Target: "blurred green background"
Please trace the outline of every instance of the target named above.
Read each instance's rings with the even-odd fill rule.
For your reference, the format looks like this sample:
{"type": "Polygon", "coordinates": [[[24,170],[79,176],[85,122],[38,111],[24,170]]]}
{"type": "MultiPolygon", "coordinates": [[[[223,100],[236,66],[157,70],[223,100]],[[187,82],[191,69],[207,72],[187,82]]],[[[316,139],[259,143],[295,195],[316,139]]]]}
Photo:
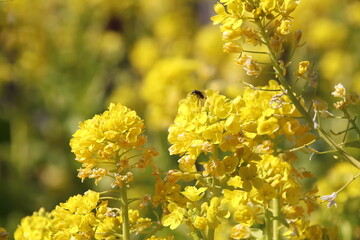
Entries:
{"type": "MultiPolygon", "coordinates": [[[[21,218],[43,207],[48,211],[75,194],[82,193],[93,186],[91,181],[82,182],[76,177],[79,166],[70,151],[69,140],[80,122],[104,111],[110,102],[119,102],[135,110],[145,121],[150,143],[161,152],[156,161],[159,167],[165,170],[176,167],[176,157],[168,157],[167,127],[174,120],[179,100],[195,89],[212,88],[232,97],[239,93],[244,85],[240,81],[250,82],[254,85],[266,84],[268,77],[250,78],[244,75],[243,70],[233,62],[235,56],[223,54],[221,36],[218,26],[211,25],[210,18],[213,14],[212,6],[216,1],[208,0],[109,0],[105,1],[97,0],[15,0],[0,2],[0,225],[13,232],[21,218]]],[[[319,83],[318,94],[333,103],[330,93],[336,83],[342,82],[347,89],[360,92],[360,2],[355,0],[303,0],[294,15],[295,19],[294,29],[302,29],[304,46],[297,53],[293,61],[310,60],[319,71],[319,83]]],[[[332,211],[338,211],[335,223],[341,222],[346,227],[344,239],[360,239],[360,229],[359,194],[346,197],[342,202],[344,207],[332,211]]],[[[310,162],[306,156],[300,165],[311,169],[317,178],[328,176],[340,185],[352,177],[353,168],[349,165],[342,178],[331,167],[335,161],[328,155],[324,157],[315,157],[310,162]]],[[[317,220],[333,223],[325,207],[317,216],[317,220]]],[[[329,122],[328,128],[344,129],[347,122],[340,123],[329,122]]],[[[334,184],[327,189],[325,184],[326,193],[337,190],[334,184]]],[[[359,189],[359,183],[354,182],[354,189],[359,189]]],[[[355,114],[359,109],[352,109],[355,114]]]]}

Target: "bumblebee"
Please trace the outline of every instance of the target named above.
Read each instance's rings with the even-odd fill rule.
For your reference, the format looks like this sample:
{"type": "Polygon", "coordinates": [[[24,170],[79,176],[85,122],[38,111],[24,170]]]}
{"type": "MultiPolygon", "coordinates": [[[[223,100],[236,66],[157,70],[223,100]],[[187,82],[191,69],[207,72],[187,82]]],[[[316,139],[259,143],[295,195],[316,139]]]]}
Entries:
{"type": "Polygon", "coordinates": [[[191,93],[191,95],[195,95],[197,98],[202,100],[206,98],[206,96],[204,92],[197,90],[193,90],[191,93]]]}

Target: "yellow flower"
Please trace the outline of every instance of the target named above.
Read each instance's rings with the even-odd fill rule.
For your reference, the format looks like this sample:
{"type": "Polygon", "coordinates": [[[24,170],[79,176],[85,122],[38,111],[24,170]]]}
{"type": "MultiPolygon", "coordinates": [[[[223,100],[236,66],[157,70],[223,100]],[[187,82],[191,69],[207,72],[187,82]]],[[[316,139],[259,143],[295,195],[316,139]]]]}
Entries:
{"type": "Polygon", "coordinates": [[[244,225],[250,226],[254,223],[255,217],[251,208],[249,205],[239,205],[234,213],[234,217],[235,221],[244,225]]]}
{"type": "Polygon", "coordinates": [[[120,226],[121,228],[121,221],[120,217],[110,217],[110,216],[101,220],[101,222],[99,222],[96,228],[95,235],[95,239],[102,240],[104,239],[109,240],[115,239],[116,234],[117,235],[121,235],[122,233],[120,226]]]}
{"type": "Polygon", "coordinates": [[[35,240],[48,240],[53,239],[51,236],[51,229],[52,225],[51,221],[51,214],[45,212],[45,211],[42,207],[38,212],[34,212],[32,216],[28,216],[22,219],[20,224],[16,230],[14,234],[14,236],[15,240],[26,240],[30,239],[35,240]]]}
{"type": "Polygon", "coordinates": [[[290,175],[293,170],[292,166],[287,162],[283,161],[281,158],[273,156],[274,155],[265,154],[261,156],[262,160],[259,162],[258,166],[259,176],[274,187],[278,188],[282,188],[288,181],[290,177],[290,175]]]}
{"type": "Polygon", "coordinates": [[[299,185],[295,182],[289,181],[287,184],[291,186],[284,186],[283,194],[283,198],[291,205],[296,205],[299,201],[302,196],[303,198],[303,194],[299,185]]]}
{"type": "Polygon", "coordinates": [[[243,182],[243,184],[242,188],[246,191],[250,191],[252,189],[252,185],[253,186],[258,189],[262,187],[263,181],[258,176],[257,172],[257,168],[255,164],[252,164],[247,167],[241,167],[239,170],[239,175],[241,178],[243,182]]]}
{"type": "Polygon", "coordinates": [[[252,76],[259,76],[261,71],[261,66],[256,62],[258,61],[254,60],[252,56],[245,54],[241,54],[241,58],[237,59],[236,63],[243,67],[246,72],[247,75],[252,76]]]}
{"type": "Polygon", "coordinates": [[[263,11],[267,14],[273,13],[271,12],[275,10],[277,4],[277,0],[261,0],[260,5],[263,11]]]}
{"type": "Polygon", "coordinates": [[[204,217],[196,217],[194,223],[194,227],[198,229],[205,230],[208,225],[207,219],[204,217]]]}
{"type": "Polygon", "coordinates": [[[218,14],[212,17],[211,18],[212,22],[213,20],[213,24],[218,24],[223,22],[228,16],[228,14],[225,9],[224,5],[220,3],[216,3],[214,6],[214,10],[218,14]]]}
{"type": "Polygon", "coordinates": [[[241,1],[237,1],[235,2],[229,2],[227,5],[227,10],[230,14],[229,18],[224,22],[224,26],[230,26],[234,29],[235,29],[239,28],[242,24],[245,11],[245,6],[243,2],[241,1]]]}
{"type": "Polygon", "coordinates": [[[173,145],[169,148],[170,154],[176,154],[185,155],[184,157],[192,160],[197,158],[201,152],[207,153],[208,151],[212,151],[212,145],[219,144],[224,140],[224,123],[230,112],[231,108],[229,100],[224,96],[210,90],[205,90],[206,98],[203,103],[195,96],[191,94],[185,99],[181,101],[178,111],[178,114],[173,124],[169,128],[169,133],[168,140],[173,145]]]}
{"type": "Polygon", "coordinates": [[[280,11],[287,15],[294,11],[300,2],[300,0],[285,0],[281,1],[278,2],[282,2],[282,5],[280,7],[280,11]]]}
{"type": "Polygon", "coordinates": [[[276,118],[272,117],[266,119],[263,117],[259,119],[258,122],[257,130],[258,134],[262,135],[266,134],[267,135],[271,135],[280,128],[279,127],[278,121],[276,118]]]}
{"type": "Polygon", "coordinates": [[[238,44],[233,42],[226,42],[223,47],[223,51],[226,53],[241,53],[243,51],[242,47],[238,44]]]}
{"type": "Polygon", "coordinates": [[[116,168],[118,173],[129,167],[129,160],[126,155],[132,150],[144,150],[144,157],[139,159],[139,167],[144,169],[144,163],[149,164],[152,157],[156,155],[156,151],[148,151],[141,148],[146,141],[145,136],[141,135],[144,130],[144,122],[137,116],[135,112],[124,106],[111,103],[108,110],[101,115],[96,115],[95,117],[80,124],[79,128],[75,133],[71,139],[70,144],[72,151],[76,156],[76,160],[82,163],[82,167],[79,171],[78,175],[83,181],[86,177],[91,178],[96,178],[96,183],[106,175],[111,174],[109,170],[116,168]]]}
{"type": "Polygon", "coordinates": [[[342,83],[337,83],[339,84],[335,85],[335,91],[334,91],[331,93],[334,97],[343,98],[346,96],[346,90],[344,86],[343,87],[342,83]]]}
{"type": "Polygon", "coordinates": [[[246,239],[250,237],[251,231],[249,227],[245,225],[240,224],[236,224],[231,230],[231,238],[234,239],[246,239]]]}
{"type": "MultiPolygon", "coordinates": [[[[247,43],[249,42],[256,46],[263,44],[259,33],[259,29],[254,26],[249,19],[263,19],[267,18],[272,20],[276,16],[282,15],[283,19],[278,27],[277,31],[282,35],[288,35],[290,31],[291,22],[289,14],[294,11],[300,0],[284,0],[280,1],[274,0],[266,0],[256,1],[251,4],[245,1],[239,0],[233,0],[229,1],[223,0],[219,2],[214,5],[214,9],[217,15],[212,17],[213,24],[221,24],[220,28],[223,35],[223,39],[225,43],[223,48],[225,52],[233,53],[234,52],[240,53],[240,57],[237,61],[246,71],[247,75],[259,76],[261,69],[256,60],[253,60],[251,56],[246,56],[242,51],[243,47],[242,46],[243,42],[247,43]],[[245,27],[241,27],[247,22],[251,23],[245,27]],[[239,41],[240,39],[245,41],[239,41]]],[[[285,39],[278,38],[274,42],[274,36],[271,36],[273,48],[276,45],[281,46],[285,39]]],[[[277,51],[280,52],[281,48],[277,51]]]]}
{"type": "Polygon", "coordinates": [[[238,166],[239,162],[239,158],[236,156],[227,156],[221,161],[221,165],[223,165],[226,173],[229,174],[234,172],[238,166]]]}
{"type": "Polygon", "coordinates": [[[287,219],[292,220],[303,217],[304,215],[304,208],[300,206],[293,206],[287,205],[289,206],[283,206],[283,211],[286,218],[287,219]]]}
{"type": "MultiPolygon", "coordinates": [[[[270,80],[269,85],[261,88],[277,91],[261,91],[247,87],[242,94],[235,99],[231,100],[215,92],[208,90],[204,91],[208,98],[201,100],[190,94],[185,100],[181,101],[175,121],[169,128],[169,133],[168,140],[173,145],[169,148],[170,154],[176,154],[183,155],[180,161],[182,169],[187,169],[186,171],[194,170],[197,157],[202,153],[206,154],[212,153],[218,145],[222,151],[234,152],[239,148],[245,144],[252,146],[261,143],[255,143],[256,136],[261,135],[268,135],[272,137],[283,134],[295,141],[303,141],[302,137],[298,137],[306,134],[310,129],[303,127],[298,120],[294,120],[292,117],[299,117],[299,113],[288,98],[282,94],[280,85],[276,81],[270,80]],[[279,126],[293,126],[297,129],[292,129],[284,128],[288,131],[283,131],[279,126]],[[290,116],[284,119],[281,115],[290,116]]],[[[232,172],[234,166],[229,166],[232,172]]],[[[229,162],[223,161],[224,164],[229,162]]]]}
{"type": "Polygon", "coordinates": [[[237,188],[241,188],[243,186],[243,182],[240,176],[233,176],[235,177],[230,177],[228,181],[227,180],[227,185],[230,186],[236,187],[237,188]]]}
{"type": "Polygon", "coordinates": [[[198,201],[204,196],[205,192],[207,189],[206,187],[202,187],[198,189],[196,187],[192,186],[186,186],[185,189],[185,191],[181,192],[184,196],[186,196],[189,200],[194,202],[198,201]]]}
{"type": "Polygon", "coordinates": [[[178,204],[182,206],[184,206],[187,201],[187,200],[184,196],[180,194],[181,189],[180,185],[175,182],[170,181],[173,179],[165,179],[166,181],[159,179],[157,179],[157,181],[155,185],[155,195],[152,199],[154,205],[156,206],[164,202],[173,202],[178,204]]]}
{"type": "Polygon", "coordinates": [[[306,237],[304,234],[309,225],[309,221],[306,221],[301,218],[300,218],[295,221],[290,223],[290,227],[288,229],[283,235],[288,238],[297,240],[306,239],[306,237]]]}
{"type": "Polygon", "coordinates": [[[168,207],[166,208],[169,210],[170,214],[166,215],[164,215],[161,221],[161,223],[165,226],[170,226],[170,229],[173,230],[177,228],[182,222],[184,217],[185,212],[186,214],[186,209],[182,208],[178,206],[174,203],[169,203],[168,207]]]}
{"type": "Polygon", "coordinates": [[[201,206],[202,210],[205,210],[206,214],[206,218],[209,228],[214,229],[220,224],[220,219],[227,218],[230,216],[230,213],[222,208],[220,199],[217,197],[213,197],[210,201],[210,202],[209,206],[207,202],[206,202],[201,206]]]}
{"type": "Polygon", "coordinates": [[[254,189],[251,191],[252,197],[253,200],[259,203],[266,203],[270,200],[275,198],[277,195],[276,189],[266,182],[265,182],[260,189],[254,189]]]}
{"type": "Polygon", "coordinates": [[[245,10],[244,3],[240,1],[232,2],[228,1],[230,2],[226,3],[226,9],[223,4],[217,3],[215,4],[214,9],[217,14],[216,16],[210,17],[214,24],[218,24],[222,23],[222,27],[227,28],[237,29],[238,28],[242,25],[243,21],[243,16],[245,12],[245,10]]]}
{"type": "Polygon", "coordinates": [[[204,169],[205,170],[201,173],[205,176],[209,176],[210,175],[214,177],[219,179],[225,175],[226,174],[224,165],[223,165],[221,161],[217,160],[210,160],[207,162],[200,163],[203,165],[204,169]]]}
{"type": "Polygon", "coordinates": [[[278,32],[283,35],[286,35],[290,33],[290,29],[292,22],[293,21],[286,19],[288,20],[285,20],[281,21],[280,25],[277,29],[278,32]]]}
{"type": "Polygon", "coordinates": [[[300,63],[299,61],[298,67],[297,74],[300,76],[305,74],[308,69],[309,65],[309,61],[301,61],[300,63]]]}
{"type": "Polygon", "coordinates": [[[83,196],[81,195],[77,195],[69,198],[66,203],[60,203],[60,207],[64,209],[65,209],[71,213],[81,214],[85,214],[90,212],[94,209],[95,209],[98,203],[99,199],[99,193],[89,190],[83,196]]]}
{"type": "Polygon", "coordinates": [[[98,204],[99,198],[99,193],[92,191],[88,191],[83,195],[77,195],[69,198],[66,203],[60,203],[51,213],[54,217],[51,223],[52,232],[53,232],[54,239],[63,239],[65,238],[70,239],[71,237],[84,238],[89,238],[94,237],[95,231],[95,226],[97,226],[97,219],[94,212],[98,204]]]}
{"type": "Polygon", "coordinates": [[[247,202],[249,197],[249,193],[244,191],[238,190],[234,190],[224,189],[223,192],[225,200],[223,201],[226,202],[226,201],[230,202],[233,207],[237,207],[239,205],[245,205],[247,202]]]}

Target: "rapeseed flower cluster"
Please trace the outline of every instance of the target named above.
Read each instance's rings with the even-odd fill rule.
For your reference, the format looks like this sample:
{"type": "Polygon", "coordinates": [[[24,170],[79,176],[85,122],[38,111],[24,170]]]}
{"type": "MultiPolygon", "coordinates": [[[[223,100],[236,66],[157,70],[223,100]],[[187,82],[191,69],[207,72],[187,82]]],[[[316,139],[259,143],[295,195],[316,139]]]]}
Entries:
{"type": "MultiPolygon", "coordinates": [[[[180,101],[179,111],[174,123],[169,128],[169,133],[168,140],[172,145],[169,150],[171,154],[178,154],[182,156],[179,161],[180,165],[180,169],[186,172],[193,172],[196,170],[195,161],[201,153],[216,155],[218,150],[225,152],[230,152],[237,156],[241,155],[238,149],[256,149],[257,152],[272,152],[276,151],[275,143],[278,136],[283,135],[293,142],[293,146],[301,146],[313,140],[314,136],[309,132],[310,128],[303,124],[295,118],[300,116],[299,113],[286,96],[281,93],[281,86],[275,81],[270,81],[268,86],[262,87],[260,91],[249,87],[244,90],[241,96],[231,100],[215,91],[205,90],[206,99],[199,99],[194,95],[190,95],[184,100],[180,101]]],[[[236,160],[229,157],[223,161],[227,161],[229,165],[229,171],[233,170],[230,166],[236,160]]],[[[204,168],[211,171],[210,163],[204,163],[204,168]]]]}
{"type": "MultiPolygon", "coordinates": [[[[278,154],[286,151],[277,140],[281,137],[286,137],[292,145],[287,147],[298,147],[307,144],[315,139],[308,126],[297,120],[299,113],[287,97],[282,92],[281,87],[276,81],[272,80],[269,85],[257,88],[251,87],[246,87],[240,96],[230,99],[211,90],[205,90],[202,97],[192,93],[180,102],[178,114],[174,122],[169,128],[169,142],[173,145],[169,148],[170,154],[180,155],[179,164],[179,170],[169,171],[165,181],[158,183],[157,196],[158,201],[165,203],[165,214],[162,220],[163,225],[174,229],[184,222],[196,231],[209,233],[216,229],[221,221],[228,220],[232,226],[228,232],[230,238],[237,239],[247,238],[258,231],[251,226],[264,223],[266,216],[277,200],[282,214],[278,212],[278,216],[285,215],[288,222],[287,229],[293,233],[292,239],[302,239],[296,232],[297,224],[305,219],[314,209],[316,191],[305,192],[299,180],[312,176],[308,171],[295,169],[292,164],[296,159],[292,153],[278,154]],[[187,185],[182,192],[182,181],[187,182],[194,179],[194,186],[187,185]]],[[[305,227],[304,232],[312,231],[305,227]]]]}
{"type": "MultiPolygon", "coordinates": [[[[69,198],[66,203],[61,203],[53,210],[49,213],[42,209],[32,215],[22,219],[21,223],[17,229],[14,236],[16,240],[26,240],[30,239],[37,240],[48,240],[52,239],[56,240],[73,239],[118,239],[122,234],[122,212],[117,208],[111,208],[106,200],[102,200],[99,193],[89,190],[83,195],[77,195],[69,198]]],[[[131,231],[133,233],[139,234],[151,225],[151,219],[140,217],[138,210],[131,210],[129,213],[130,222],[132,226],[131,231]]]]}
{"type": "MultiPolygon", "coordinates": [[[[51,213],[46,213],[43,209],[29,217],[23,219],[15,234],[15,240],[25,239],[117,239],[123,236],[130,237],[150,233],[153,228],[159,227],[157,223],[152,222],[150,218],[141,217],[139,210],[130,208],[130,201],[127,196],[127,191],[134,180],[134,173],[136,169],[143,170],[149,167],[153,169],[152,174],[159,179],[159,172],[151,159],[158,154],[153,148],[145,148],[146,138],[144,134],[144,122],[135,112],[120,104],[110,104],[108,110],[101,114],[80,124],[78,129],[71,140],[70,145],[77,161],[82,164],[78,176],[83,180],[87,178],[95,178],[97,183],[106,176],[113,178],[111,185],[113,190],[100,193],[90,190],[83,195],[74,196],[69,198],[66,203],[60,203],[51,213]],[[107,199],[115,200],[122,206],[113,208],[109,205],[107,199]],[[116,194],[120,197],[114,197],[108,193],[116,194]]],[[[141,198],[140,208],[144,209],[149,203],[152,198],[146,195],[141,198]]]]}
{"type": "Polygon", "coordinates": [[[32,216],[28,216],[22,219],[20,224],[14,234],[14,238],[19,240],[26,239],[38,239],[36,240],[45,239],[43,240],[51,239],[51,230],[50,232],[51,223],[50,214],[45,212],[45,209],[41,208],[38,212],[34,212],[32,216]]]}
{"type": "Polygon", "coordinates": [[[122,186],[123,183],[127,184],[133,181],[133,174],[131,170],[135,168],[143,169],[149,167],[155,167],[152,162],[152,158],[157,155],[157,151],[150,148],[143,148],[147,138],[143,135],[144,127],[144,122],[137,116],[135,112],[120,104],[110,104],[109,110],[100,115],[96,115],[95,117],[80,124],[78,129],[73,136],[70,142],[70,146],[78,161],[82,164],[82,168],[80,168],[78,176],[83,180],[86,178],[95,178],[97,184],[104,176],[110,176],[114,178],[113,186],[122,186]]]}
{"type": "Polygon", "coordinates": [[[259,76],[262,68],[261,64],[257,60],[253,55],[258,52],[251,51],[251,45],[256,46],[260,46],[268,41],[275,53],[280,54],[283,50],[283,45],[287,42],[294,42],[296,48],[299,41],[299,32],[296,33],[291,30],[292,22],[292,18],[290,15],[296,8],[300,1],[298,0],[284,0],[280,1],[270,0],[253,0],[249,1],[243,0],[224,0],[217,3],[214,8],[217,14],[211,18],[214,24],[221,24],[220,28],[222,33],[222,37],[224,42],[224,51],[228,53],[235,53],[239,55],[235,62],[243,67],[247,75],[254,76],[259,76]],[[273,26],[271,30],[267,31],[267,39],[265,40],[263,34],[265,30],[261,25],[270,24],[271,22],[273,26]]]}

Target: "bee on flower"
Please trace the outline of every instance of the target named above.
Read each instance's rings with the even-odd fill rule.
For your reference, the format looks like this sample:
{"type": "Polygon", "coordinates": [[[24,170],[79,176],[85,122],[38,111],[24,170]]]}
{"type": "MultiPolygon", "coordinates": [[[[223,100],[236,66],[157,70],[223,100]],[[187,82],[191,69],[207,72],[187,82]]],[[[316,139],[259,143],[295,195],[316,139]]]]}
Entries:
{"type": "Polygon", "coordinates": [[[193,90],[191,93],[191,95],[193,95],[197,97],[199,99],[205,99],[206,98],[206,94],[204,92],[197,90],[193,90]]]}

